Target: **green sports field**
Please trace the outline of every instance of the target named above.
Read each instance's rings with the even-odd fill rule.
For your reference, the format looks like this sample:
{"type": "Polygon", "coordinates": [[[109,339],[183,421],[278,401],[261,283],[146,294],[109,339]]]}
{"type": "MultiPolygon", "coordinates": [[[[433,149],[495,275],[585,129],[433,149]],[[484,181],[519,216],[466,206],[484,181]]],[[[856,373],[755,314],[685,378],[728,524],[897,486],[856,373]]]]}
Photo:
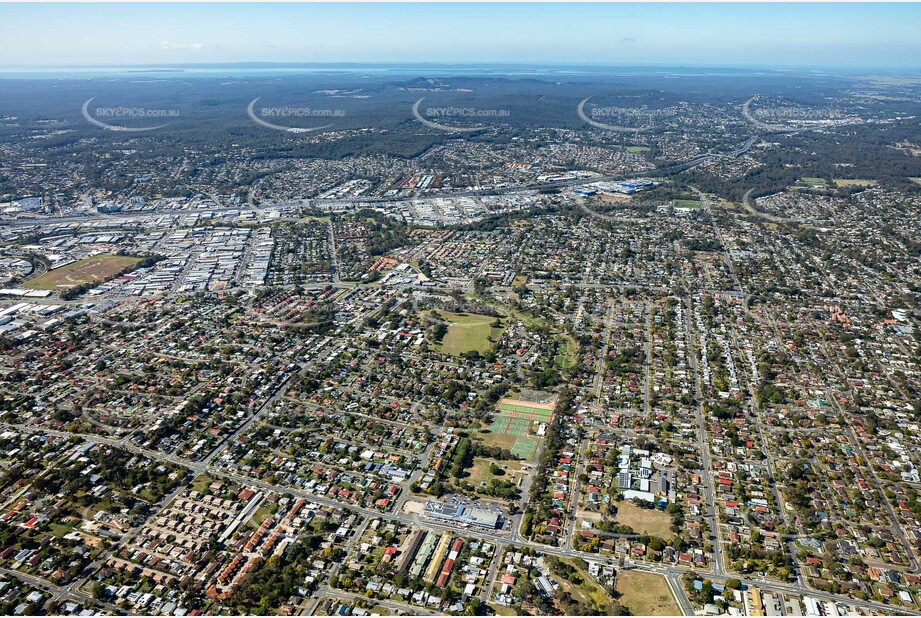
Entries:
{"type": "Polygon", "coordinates": [[[699,209],[703,208],[703,204],[699,201],[693,200],[677,199],[673,201],[673,207],[680,208],[699,209]]]}
{"type": "Polygon", "coordinates": [[[647,146],[626,146],[625,150],[629,153],[645,153],[650,152],[651,148],[647,146]]]}
{"type": "Polygon", "coordinates": [[[803,177],[799,179],[798,184],[801,186],[806,186],[812,188],[827,188],[827,183],[823,178],[813,177],[803,177]]]}
{"type": "Polygon", "coordinates": [[[496,322],[496,318],[484,315],[456,313],[439,310],[439,315],[448,325],[448,331],[441,343],[436,346],[439,351],[454,355],[459,355],[472,351],[486,353],[493,345],[491,341],[497,341],[501,336],[505,326],[495,327],[491,326],[496,322]]]}

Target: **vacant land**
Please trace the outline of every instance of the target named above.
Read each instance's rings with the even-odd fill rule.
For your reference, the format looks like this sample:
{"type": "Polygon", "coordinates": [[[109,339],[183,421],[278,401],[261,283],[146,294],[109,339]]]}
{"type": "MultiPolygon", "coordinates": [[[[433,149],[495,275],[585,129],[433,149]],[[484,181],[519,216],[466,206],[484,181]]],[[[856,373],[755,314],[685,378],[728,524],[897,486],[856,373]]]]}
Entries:
{"type": "Polygon", "coordinates": [[[200,493],[207,493],[209,486],[215,481],[211,477],[204,475],[196,477],[192,483],[192,489],[200,493]]]}
{"type": "Polygon", "coordinates": [[[477,486],[482,482],[487,482],[494,478],[510,481],[517,482],[518,478],[526,475],[520,470],[521,462],[517,460],[496,460],[478,457],[474,459],[474,465],[466,471],[471,475],[465,480],[477,486]],[[507,466],[502,475],[495,475],[489,470],[491,464],[495,464],[500,467],[507,466]]]}
{"type": "Polygon", "coordinates": [[[677,605],[665,579],[661,576],[655,574],[638,571],[629,571],[623,570],[618,573],[615,587],[617,591],[621,593],[620,603],[629,609],[633,615],[665,615],[678,616],[682,613],[677,605]]]}
{"type": "Polygon", "coordinates": [[[834,183],[836,187],[867,187],[874,186],[877,184],[875,180],[865,179],[834,179],[834,183]]]}
{"type": "Polygon", "coordinates": [[[448,354],[459,355],[467,352],[476,351],[482,354],[488,351],[492,344],[490,337],[494,341],[500,337],[503,330],[501,326],[497,328],[492,326],[498,318],[475,314],[454,313],[445,311],[438,311],[439,316],[449,324],[447,333],[437,347],[441,351],[448,354]]]}
{"type": "Polygon", "coordinates": [[[600,610],[600,615],[612,615],[613,605],[613,599],[577,562],[569,559],[560,560],[573,568],[578,575],[578,579],[572,581],[554,574],[562,590],[570,594],[574,600],[585,606],[593,606],[600,610]]]}
{"type": "Polygon", "coordinates": [[[674,536],[670,529],[671,523],[671,516],[666,513],[653,509],[643,509],[628,501],[616,502],[617,510],[616,523],[630,526],[637,534],[647,534],[667,540],[674,536]]]}
{"type": "Polygon", "coordinates": [[[48,272],[34,280],[24,284],[28,287],[41,290],[59,290],[89,283],[103,282],[113,278],[123,271],[139,262],[141,258],[125,256],[105,255],[100,255],[75,262],[48,272]]]}

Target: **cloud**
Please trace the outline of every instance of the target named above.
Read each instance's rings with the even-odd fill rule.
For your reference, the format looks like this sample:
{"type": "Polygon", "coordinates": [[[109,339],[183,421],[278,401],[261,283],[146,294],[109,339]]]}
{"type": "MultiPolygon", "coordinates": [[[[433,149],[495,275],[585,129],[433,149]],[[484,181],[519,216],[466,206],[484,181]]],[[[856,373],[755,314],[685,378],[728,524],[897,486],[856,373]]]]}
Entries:
{"type": "Polygon", "coordinates": [[[633,38],[624,38],[620,40],[620,44],[623,45],[632,45],[636,43],[636,40],[633,38]]]}
{"type": "Polygon", "coordinates": [[[184,51],[187,50],[200,50],[204,48],[203,43],[176,43],[165,40],[161,42],[161,49],[173,51],[180,50],[184,51]]]}

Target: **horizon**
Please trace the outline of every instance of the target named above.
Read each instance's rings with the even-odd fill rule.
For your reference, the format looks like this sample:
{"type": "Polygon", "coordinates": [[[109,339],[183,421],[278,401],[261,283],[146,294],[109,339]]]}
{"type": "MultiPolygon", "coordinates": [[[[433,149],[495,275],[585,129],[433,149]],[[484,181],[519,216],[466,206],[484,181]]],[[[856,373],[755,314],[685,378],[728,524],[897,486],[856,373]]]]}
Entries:
{"type": "Polygon", "coordinates": [[[299,75],[373,74],[379,77],[418,77],[459,78],[463,77],[546,78],[566,76],[577,78],[634,77],[659,73],[667,77],[729,77],[752,74],[773,75],[779,78],[786,75],[851,78],[860,76],[885,75],[910,79],[921,74],[921,67],[870,65],[767,64],[691,63],[607,63],[449,62],[429,61],[361,62],[357,61],[333,62],[240,61],[236,62],[207,62],[96,64],[0,65],[0,79],[63,79],[70,77],[85,79],[100,78],[138,78],[146,75],[156,79],[188,77],[255,77],[271,75],[275,77],[295,77],[299,75]]]}
{"type": "Polygon", "coordinates": [[[665,3],[643,5],[631,3],[609,4],[506,3],[502,4],[252,4],[248,3],[126,4],[77,3],[73,4],[1,5],[0,16],[9,26],[0,65],[9,68],[80,68],[255,63],[322,65],[337,64],[458,64],[462,65],[726,67],[725,58],[733,58],[732,68],[782,67],[852,69],[880,68],[906,70],[920,69],[921,43],[915,33],[921,30],[921,7],[911,4],[811,3],[780,5],[715,3],[694,5],[665,3]]]}

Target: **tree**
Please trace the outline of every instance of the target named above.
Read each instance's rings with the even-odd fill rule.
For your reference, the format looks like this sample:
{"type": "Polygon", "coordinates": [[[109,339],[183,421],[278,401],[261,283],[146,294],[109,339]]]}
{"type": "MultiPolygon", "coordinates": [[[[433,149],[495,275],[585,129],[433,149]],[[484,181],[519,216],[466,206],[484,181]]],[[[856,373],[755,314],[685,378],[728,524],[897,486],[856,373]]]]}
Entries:
{"type": "Polygon", "coordinates": [[[100,582],[95,582],[92,589],[92,595],[94,599],[98,600],[102,600],[106,599],[107,595],[106,589],[104,585],[100,582]]]}

